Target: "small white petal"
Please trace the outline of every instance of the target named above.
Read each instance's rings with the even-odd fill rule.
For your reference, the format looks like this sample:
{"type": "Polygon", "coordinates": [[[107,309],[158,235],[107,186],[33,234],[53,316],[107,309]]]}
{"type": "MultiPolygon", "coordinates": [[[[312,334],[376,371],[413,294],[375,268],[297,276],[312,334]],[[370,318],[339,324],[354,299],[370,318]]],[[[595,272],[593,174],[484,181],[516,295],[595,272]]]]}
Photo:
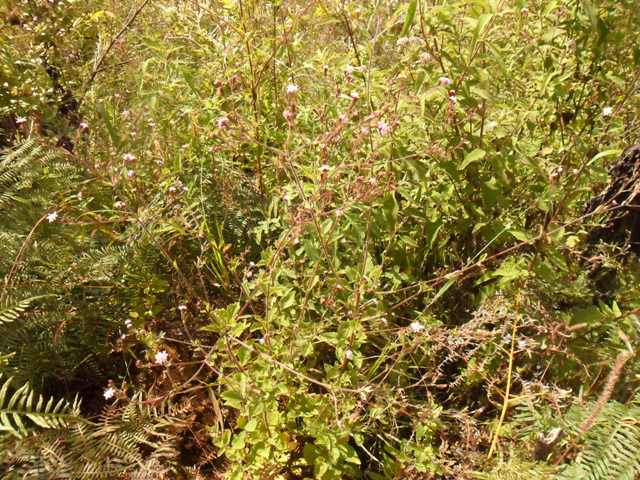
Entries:
{"type": "Polygon", "coordinates": [[[160,351],[155,354],[155,363],[159,365],[163,365],[167,363],[168,359],[169,356],[167,352],[163,350],[164,351],[160,351]]]}
{"type": "Polygon", "coordinates": [[[108,400],[114,397],[116,392],[116,391],[113,387],[109,387],[103,391],[103,397],[107,400],[108,400]]]}
{"type": "Polygon", "coordinates": [[[419,322],[415,321],[411,323],[409,327],[413,333],[419,333],[423,331],[424,330],[424,326],[419,322]]]}

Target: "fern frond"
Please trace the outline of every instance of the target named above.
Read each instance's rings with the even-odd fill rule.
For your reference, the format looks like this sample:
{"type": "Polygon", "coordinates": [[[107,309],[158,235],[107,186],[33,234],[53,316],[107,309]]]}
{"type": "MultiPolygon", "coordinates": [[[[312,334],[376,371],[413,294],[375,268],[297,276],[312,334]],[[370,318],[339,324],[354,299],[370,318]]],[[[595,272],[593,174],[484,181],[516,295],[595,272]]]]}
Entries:
{"type": "MultiPolygon", "coordinates": [[[[628,406],[615,401],[608,402],[599,416],[596,422],[587,433],[584,439],[584,445],[573,464],[567,467],[558,478],[565,479],[584,478],[590,480],[632,480],[640,476],[640,394],[628,406]]],[[[566,430],[578,435],[580,424],[589,414],[594,405],[590,404],[585,407],[574,407],[566,415],[564,421],[566,430]]]]}
{"type": "Polygon", "coordinates": [[[78,400],[71,404],[62,398],[56,402],[51,396],[47,402],[44,396],[35,393],[28,384],[24,384],[10,394],[13,378],[6,379],[0,388],[0,434],[4,432],[19,438],[26,436],[34,426],[46,429],[54,429],[64,427],[74,420],[78,420],[79,410],[79,404],[78,400]]]}

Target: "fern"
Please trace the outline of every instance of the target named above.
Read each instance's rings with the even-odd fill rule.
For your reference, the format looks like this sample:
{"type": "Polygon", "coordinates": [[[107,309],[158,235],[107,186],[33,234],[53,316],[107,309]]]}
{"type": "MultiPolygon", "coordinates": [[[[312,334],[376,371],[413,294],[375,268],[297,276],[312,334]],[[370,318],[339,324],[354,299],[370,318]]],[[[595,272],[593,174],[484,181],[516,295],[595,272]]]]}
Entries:
{"type": "Polygon", "coordinates": [[[28,420],[37,427],[48,429],[60,428],[68,425],[70,421],[78,419],[79,411],[79,400],[75,401],[71,404],[61,398],[56,403],[52,397],[47,401],[43,396],[35,393],[27,383],[23,385],[10,394],[12,378],[7,378],[0,388],[0,433],[10,434],[18,438],[26,436],[31,430],[28,420]]]}
{"type": "Polygon", "coordinates": [[[640,393],[628,405],[613,400],[606,403],[592,425],[585,434],[582,430],[585,420],[593,415],[597,402],[591,402],[585,405],[574,404],[559,419],[548,406],[538,409],[531,403],[524,403],[518,406],[514,421],[519,433],[520,440],[531,440],[536,439],[540,442],[542,432],[547,432],[555,428],[561,428],[563,435],[560,441],[554,444],[555,454],[559,453],[561,444],[566,446],[579,445],[576,456],[570,463],[566,464],[556,478],[562,480],[632,480],[640,476],[640,393]]]}
{"type": "Polygon", "coordinates": [[[29,298],[10,305],[6,305],[0,308],[0,324],[6,324],[11,323],[18,319],[23,312],[30,306],[32,302],[35,298],[29,298]]]}
{"type": "MultiPolygon", "coordinates": [[[[608,402],[592,427],[585,435],[584,444],[574,462],[570,465],[559,475],[558,479],[613,480],[632,480],[640,476],[640,393],[627,406],[616,401],[608,402]]],[[[576,406],[570,409],[563,420],[564,425],[568,432],[579,435],[578,428],[593,408],[595,404],[590,404],[585,407],[576,406]]]]}
{"type": "Polygon", "coordinates": [[[102,478],[107,479],[118,478],[126,474],[136,478],[158,478],[158,474],[166,470],[166,461],[178,457],[176,433],[188,425],[175,415],[184,413],[168,402],[157,408],[145,406],[138,397],[125,406],[108,408],[97,422],[77,422],[60,429],[36,437],[22,438],[4,462],[13,464],[13,469],[24,477],[41,475],[49,477],[54,473],[56,478],[77,480],[102,478]]]}

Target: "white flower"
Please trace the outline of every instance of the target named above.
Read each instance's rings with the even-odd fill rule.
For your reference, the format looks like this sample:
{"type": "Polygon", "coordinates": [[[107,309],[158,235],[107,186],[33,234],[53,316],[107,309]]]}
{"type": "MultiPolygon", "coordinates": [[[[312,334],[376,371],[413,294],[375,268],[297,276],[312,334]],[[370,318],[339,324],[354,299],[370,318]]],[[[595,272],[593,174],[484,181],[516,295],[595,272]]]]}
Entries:
{"type": "Polygon", "coordinates": [[[605,106],[602,111],[602,115],[605,117],[608,117],[612,115],[613,113],[613,108],[609,106],[605,106]]]}
{"type": "Polygon", "coordinates": [[[130,319],[126,319],[124,322],[124,324],[127,329],[131,328],[132,324],[132,320],[130,319]]]}
{"type": "Polygon", "coordinates": [[[360,97],[359,92],[355,91],[352,91],[350,94],[351,99],[356,100],[358,100],[360,97]]]}
{"type": "Polygon", "coordinates": [[[167,363],[169,356],[167,352],[163,350],[156,353],[154,359],[155,359],[155,363],[159,365],[163,365],[167,363]]]}
{"type": "Polygon", "coordinates": [[[296,114],[293,112],[287,109],[285,111],[284,109],[283,115],[284,119],[288,122],[290,122],[295,119],[296,114]]]}
{"type": "Polygon", "coordinates": [[[320,171],[322,175],[330,170],[330,166],[328,164],[324,164],[320,167],[320,171]]]}
{"type": "Polygon", "coordinates": [[[103,397],[107,400],[108,400],[114,397],[116,393],[116,391],[113,387],[109,387],[105,389],[103,393],[103,397]]]}
{"type": "Polygon", "coordinates": [[[432,60],[433,62],[433,57],[427,52],[423,52],[419,57],[421,62],[426,63],[430,63],[432,60]]]}
{"type": "Polygon", "coordinates": [[[287,94],[292,95],[296,94],[299,90],[298,86],[295,84],[291,83],[287,85],[286,90],[287,94]]]}
{"type": "Polygon", "coordinates": [[[453,104],[457,103],[457,97],[454,91],[450,91],[448,95],[449,101],[453,104]]]}
{"type": "Polygon", "coordinates": [[[260,337],[258,340],[258,343],[262,345],[266,344],[265,343],[265,339],[264,337],[260,337]]]}
{"type": "Polygon", "coordinates": [[[126,206],[125,202],[121,201],[116,201],[114,204],[114,208],[119,209],[121,209],[125,207],[126,206]]]}
{"type": "Polygon", "coordinates": [[[126,163],[130,163],[136,160],[136,158],[133,154],[129,153],[125,153],[122,158],[126,163]]]}
{"type": "Polygon", "coordinates": [[[442,78],[441,76],[438,80],[439,85],[444,86],[448,86],[452,84],[452,80],[448,77],[444,76],[442,78]]]}
{"type": "Polygon", "coordinates": [[[390,132],[390,128],[388,124],[384,121],[380,121],[377,126],[379,133],[384,136],[385,135],[390,132]]]}
{"type": "Polygon", "coordinates": [[[344,352],[345,359],[346,358],[348,360],[352,360],[353,358],[353,354],[352,350],[349,349],[344,352]]]}
{"type": "Polygon", "coordinates": [[[79,129],[82,131],[86,131],[90,128],[89,127],[88,123],[83,121],[79,125],[79,129]]]}
{"type": "Polygon", "coordinates": [[[178,310],[182,312],[182,311],[186,311],[187,310],[187,306],[183,304],[181,304],[178,306],[178,310]]]}
{"type": "Polygon", "coordinates": [[[135,171],[131,170],[128,170],[127,173],[127,177],[131,178],[135,177],[136,174],[135,171]]]}
{"type": "Polygon", "coordinates": [[[23,124],[27,122],[27,119],[24,117],[22,117],[18,116],[15,121],[16,124],[19,125],[23,124]]]}
{"type": "Polygon", "coordinates": [[[417,321],[415,321],[411,323],[409,327],[412,332],[415,333],[419,333],[423,331],[424,329],[424,325],[417,321]]]}
{"type": "Polygon", "coordinates": [[[55,211],[50,213],[49,213],[46,218],[47,218],[48,222],[51,223],[55,222],[58,217],[58,213],[55,211]]]}
{"type": "Polygon", "coordinates": [[[347,114],[341,114],[339,118],[340,122],[343,124],[347,124],[349,122],[349,118],[347,114]]]}

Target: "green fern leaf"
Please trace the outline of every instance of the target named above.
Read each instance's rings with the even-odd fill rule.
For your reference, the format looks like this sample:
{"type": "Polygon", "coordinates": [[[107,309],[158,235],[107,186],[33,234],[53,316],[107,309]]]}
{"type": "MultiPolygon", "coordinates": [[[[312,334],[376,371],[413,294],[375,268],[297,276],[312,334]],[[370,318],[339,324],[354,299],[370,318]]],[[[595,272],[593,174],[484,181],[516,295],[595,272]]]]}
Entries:
{"type": "Polygon", "coordinates": [[[56,401],[52,398],[45,402],[45,398],[41,395],[35,393],[28,384],[24,384],[10,394],[12,378],[7,378],[0,389],[0,434],[5,433],[21,438],[30,433],[34,426],[46,429],[54,429],[66,426],[72,421],[79,420],[79,400],[75,401],[71,404],[63,399],[56,401]]]}

